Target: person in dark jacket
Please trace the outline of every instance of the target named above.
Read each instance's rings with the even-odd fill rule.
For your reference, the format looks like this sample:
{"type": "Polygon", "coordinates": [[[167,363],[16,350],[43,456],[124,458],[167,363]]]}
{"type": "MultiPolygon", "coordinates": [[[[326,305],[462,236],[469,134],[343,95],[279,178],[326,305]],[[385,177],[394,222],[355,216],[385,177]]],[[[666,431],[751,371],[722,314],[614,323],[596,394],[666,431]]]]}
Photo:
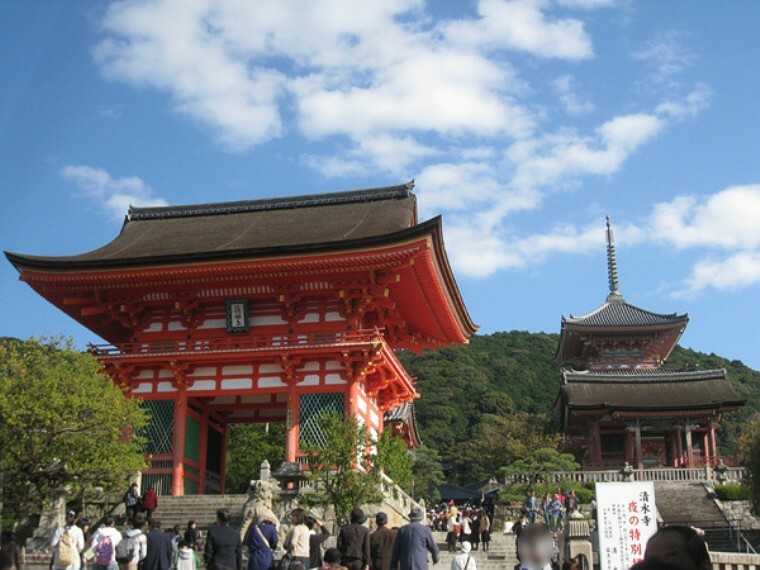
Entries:
{"type": "Polygon", "coordinates": [[[252,523],[249,527],[245,539],[245,545],[249,551],[249,557],[247,570],[269,570],[273,565],[273,551],[277,549],[278,545],[278,534],[274,522],[265,518],[260,520],[259,524],[252,523]]]}
{"type": "Polygon", "coordinates": [[[15,540],[12,532],[8,531],[4,531],[1,536],[0,541],[0,570],[22,570],[23,565],[21,549],[15,540]]]}
{"type": "Polygon", "coordinates": [[[322,545],[330,536],[329,532],[322,521],[311,516],[306,516],[305,523],[311,533],[309,540],[309,549],[310,553],[309,560],[309,566],[312,570],[321,568],[323,563],[322,556],[322,545]]]}
{"type": "Polygon", "coordinates": [[[391,560],[395,536],[395,532],[387,528],[388,519],[387,514],[383,512],[379,512],[375,517],[377,528],[370,536],[370,549],[372,565],[372,570],[391,570],[391,560]]]}
{"type": "Polygon", "coordinates": [[[183,537],[185,542],[187,542],[189,546],[193,550],[198,550],[198,538],[196,524],[194,520],[190,520],[188,523],[183,537]]]}
{"type": "Polygon", "coordinates": [[[146,513],[146,518],[149,522],[151,520],[154,512],[158,507],[158,497],[155,491],[151,485],[144,493],[142,498],[142,502],[143,508],[146,513]]]}
{"type": "Polygon", "coordinates": [[[204,557],[208,570],[242,570],[242,545],[239,532],[229,526],[229,511],[221,508],[217,513],[216,524],[209,529],[206,541],[204,557]]]}
{"type": "Polygon", "coordinates": [[[350,524],[343,526],[340,530],[337,541],[337,546],[342,554],[342,564],[350,570],[368,570],[371,564],[370,543],[370,532],[368,528],[364,526],[367,518],[363,511],[359,508],[355,508],[351,513],[350,518],[350,524]]]}
{"type": "Polygon", "coordinates": [[[409,515],[410,523],[403,526],[398,530],[394,544],[391,560],[391,569],[401,568],[399,570],[428,570],[428,551],[432,557],[433,564],[438,564],[439,552],[430,528],[422,524],[424,513],[420,507],[413,507],[409,515]]]}
{"type": "Polygon", "coordinates": [[[142,570],[168,570],[172,569],[173,549],[170,536],[161,530],[161,523],[159,519],[153,519],[150,523],[150,531],[147,535],[147,552],[142,564],[142,570]]]}

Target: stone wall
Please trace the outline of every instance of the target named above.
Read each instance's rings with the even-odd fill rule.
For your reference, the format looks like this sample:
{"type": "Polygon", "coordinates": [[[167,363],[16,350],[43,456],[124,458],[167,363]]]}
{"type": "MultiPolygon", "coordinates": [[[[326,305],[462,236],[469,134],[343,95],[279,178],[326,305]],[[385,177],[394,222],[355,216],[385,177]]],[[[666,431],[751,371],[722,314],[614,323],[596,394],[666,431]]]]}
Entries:
{"type": "Polygon", "coordinates": [[[731,523],[733,527],[742,530],[760,530],[760,520],[751,513],[750,505],[750,501],[716,501],[726,517],[731,523]]]}

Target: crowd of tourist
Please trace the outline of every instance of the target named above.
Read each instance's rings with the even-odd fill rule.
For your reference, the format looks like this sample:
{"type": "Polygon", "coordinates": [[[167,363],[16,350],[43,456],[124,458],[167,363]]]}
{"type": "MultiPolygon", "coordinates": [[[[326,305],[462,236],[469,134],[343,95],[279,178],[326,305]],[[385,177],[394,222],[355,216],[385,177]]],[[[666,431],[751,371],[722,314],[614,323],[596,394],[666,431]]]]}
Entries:
{"type": "MultiPolygon", "coordinates": [[[[349,523],[339,528],[336,547],[324,549],[324,544],[331,535],[323,522],[299,507],[290,513],[288,530],[281,545],[274,516],[262,515],[247,528],[243,536],[229,524],[231,514],[225,509],[218,510],[215,524],[208,530],[202,549],[194,521],[189,521],[184,530],[178,526],[163,532],[159,518],[140,517],[140,509],[127,511],[131,518],[119,529],[113,517],[105,517],[95,532],[89,534],[89,522],[70,511],[63,525],[56,529],[51,544],[53,551],[50,570],[197,570],[204,567],[210,570],[243,570],[244,549],[248,554],[247,570],[422,570],[439,561],[439,552],[432,530],[446,532],[448,550],[453,553],[450,570],[478,570],[473,553],[479,548],[487,552],[494,518],[487,505],[464,505],[460,507],[450,503],[433,506],[428,512],[427,523],[423,509],[414,506],[409,514],[409,523],[399,528],[389,528],[388,516],[382,511],[375,516],[375,531],[369,530],[365,513],[358,507],[351,512],[349,523]],[[281,546],[285,553],[278,560],[274,553],[281,546]]],[[[559,570],[559,552],[558,533],[563,519],[577,508],[575,493],[558,491],[539,500],[534,492],[526,495],[518,521],[506,520],[502,532],[515,536],[519,562],[513,570],[559,570]]],[[[710,558],[703,538],[693,528],[668,526],[660,529],[649,541],[642,561],[633,566],[630,570],[711,570],[710,558]]],[[[21,550],[11,533],[5,532],[0,547],[0,570],[23,570],[21,550]]],[[[589,570],[589,562],[583,555],[563,561],[562,570],[589,570]]]]}

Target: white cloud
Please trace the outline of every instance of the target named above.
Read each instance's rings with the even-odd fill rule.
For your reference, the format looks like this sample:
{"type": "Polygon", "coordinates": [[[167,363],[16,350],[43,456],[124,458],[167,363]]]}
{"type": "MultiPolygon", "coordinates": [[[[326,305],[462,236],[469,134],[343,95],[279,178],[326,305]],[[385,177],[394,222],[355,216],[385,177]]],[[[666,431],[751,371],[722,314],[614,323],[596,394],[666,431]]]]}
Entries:
{"type": "Polygon", "coordinates": [[[593,47],[591,37],[586,33],[582,21],[570,18],[549,19],[544,10],[549,4],[540,0],[480,0],[477,9],[481,19],[454,21],[443,27],[445,36],[456,44],[472,46],[518,50],[540,57],[576,60],[593,57],[593,47]]]}
{"type": "Polygon", "coordinates": [[[434,212],[454,212],[474,208],[480,205],[491,203],[503,193],[503,183],[499,181],[497,174],[489,162],[468,161],[460,163],[438,163],[425,167],[416,178],[420,208],[424,218],[434,212]]]}
{"type": "Polygon", "coordinates": [[[558,5],[569,8],[573,8],[589,10],[594,9],[614,6],[617,0],[554,0],[558,5]]]}
{"type": "Polygon", "coordinates": [[[575,82],[572,76],[568,75],[563,75],[554,80],[552,85],[558,95],[563,108],[569,115],[576,116],[585,114],[593,111],[595,107],[593,103],[582,98],[575,92],[574,84],[575,82]]]}
{"type": "Polygon", "coordinates": [[[709,106],[713,93],[711,88],[705,84],[699,83],[683,99],[669,99],[663,102],[656,107],[656,112],[661,115],[670,117],[677,120],[694,117],[701,111],[709,106]]]}
{"type": "Polygon", "coordinates": [[[135,206],[166,206],[166,201],[159,197],[155,197],[152,189],[139,177],[132,177],[114,178],[105,170],[82,165],[69,165],[60,170],[61,176],[75,185],[85,197],[96,201],[99,206],[117,219],[122,219],[126,214],[130,205],[135,206]]]}
{"type": "Polygon", "coordinates": [[[731,255],[724,259],[709,259],[697,262],[694,267],[691,276],[684,281],[684,289],[677,292],[677,296],[690,296],[703,290],[709,288],[720,290],[733,290],[749,286],[760,284],[760,251],[747,251],[731,255]]]}
{"type": "Polygon", "coordinates": [[[675,82],[675,78],[685,70],[693,65],[696,60],[696,56],[693,51],[684,44],[685,34],[674,29],[657,36],[640,49],[633,52],[633,57],[649,64],[653,68],[652,82],[656,85],[668,85],[675,82]]]}
{"type": "Polygon", "coordinates": [[[652,231],[657,238],[679,248],[707,247],[728,250],[747,250],[760,249],[760,184],[732,187],[701,199],[695,196],[682,196],[655,206],[650,223],[652,231]]]}
{"type": "Polygon", "coordinates": [[[436,149],[420,144],[412,136],[398,137],[387,134],[380,134],[360,140],[355,146],[339,156],[304,155],[303,159],[308,166],[328,177],[342,177],[350,175],[366,175],[378,169],[404,178],[410,178],[414,175],[410,165],[422,158],[432,156],[439,153],[436,149]]]}

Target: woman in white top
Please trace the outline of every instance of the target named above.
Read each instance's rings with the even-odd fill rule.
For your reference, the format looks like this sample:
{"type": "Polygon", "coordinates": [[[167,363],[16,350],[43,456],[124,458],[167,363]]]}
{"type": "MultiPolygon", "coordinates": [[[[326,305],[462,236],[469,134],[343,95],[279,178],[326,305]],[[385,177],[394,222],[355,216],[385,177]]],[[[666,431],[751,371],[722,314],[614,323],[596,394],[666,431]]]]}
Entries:
{"type": "Polygon", "coordinates": [[[477,570],[475,559],[471,557],[471,543],[467,541],[463,541],[461,545],[461,553],[454,557],[451,562],[450,570],[477,570]]]}
{"type": "Polygon", "coordinates": [[[118,530],[114,528],[114,518],[109,516],[105,521],[105,525],[97,530],[92,537],[92,545],[91,549],[95,553],[95,557],[92,562],[94,570],[117,570],[118,566],[115,559],[115,550],[122,539],[122,534],[118,530]],[[99,560],[101,556],[101,549],[105,549],[105,545],[109,538],[111,543],[110,550],[110,562],[107,564],[101,564],[99,560]]]}
{"type": "Polygon", "coordinates": [[[290,517],[292,527],[286,536],[284,545],[286,552],[292,556],[293,560],[298,560],[302,562],[305,569],[310,567],[309,557],[310,553],[310,531],[305,522],[306,515],[304,509],[298,508],[292,511],[290,517]]]}
{"type": "Polygon", "coordinates": [[[84,536],[81,529],[76,525],[77,517],[75,511],[70,511],[67,516],[66,523],[63,527],[58,527],[55,532],[50,546],[54,549],[53,570],[79,570],[81,567],[81,553],[85,546],[84,536]],[[71,563],[66,560],[61,560],[61,555],[71,559],[71,563]],[[66,538],[63,544],[61,544],[65,537],[66,538]]]}

